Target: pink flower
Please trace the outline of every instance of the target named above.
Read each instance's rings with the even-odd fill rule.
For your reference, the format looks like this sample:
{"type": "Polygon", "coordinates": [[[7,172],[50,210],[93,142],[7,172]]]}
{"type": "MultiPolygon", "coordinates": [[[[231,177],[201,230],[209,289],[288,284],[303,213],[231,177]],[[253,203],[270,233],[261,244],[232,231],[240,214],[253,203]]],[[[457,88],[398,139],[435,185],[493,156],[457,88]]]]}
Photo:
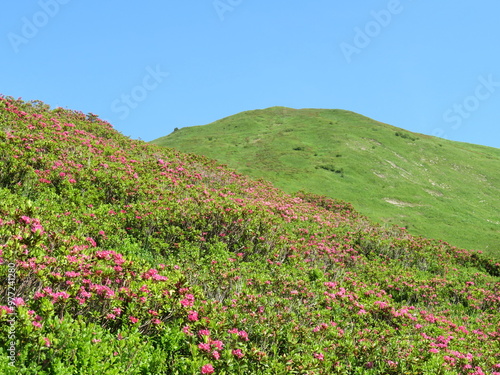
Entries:
{"type": "Polygon", "coordinates": [[[51,344],[50,340],[46,337],[43,338],[43,339],[45,343],[46,348],[47,347],[50,347],[51,345],[51,344]]]}
{"type": "Polygon", "coordinates": [[[12,302],[17,306],[21,306],[25,305],[25,303],[23,299],[19,297],[17,297],[12,300],[12,302]]]}
{"type": "Polygon", "coordinates": [[[96,247],[97,245],[93,238],[89,237],[87,237],[86,240],[90,242],[93,247],[96,247]]]}
{"type": "Polygon", "coordinates": [[[222,341],[218,340],[213,340],[209,343],[213,346],[219,350],[222,350],[224,345],[222,341]]]}
{"type": "Polygon", "coordinates": [[[428,351],[431,353],[439,353],[439,350],[435,348],[432,348],[428,351]]]}
{"type": "Polygon", "coordinates": [[[35,321],[31,323],[33,324],[32,325],[37,328],[41,328],[42,326],[39,322],[35,321]]]}
{"type": "Polygon", "coordinates": [[[131,322],[132,323],[134,324],[138,322],[138,319],[136,317],[130,316],[129,319],[131,322]]]}
{"type": "Polygon", "coordinates": [[[389,360],[388,359],[387,364],[391,367],[397,367],[397,362],[396,362],[389,360]]]}
{"type": "Polygon", "coordinates": [[[200,350],[209,351],[210,351],[210,344],[206,343],[201,343],[197,345],[200,350]]]}
{"type": "Polygon", "coordinates": [[[193,333],[191,331],[189,326],[185,326],[182,328],[182,332],[187,335],[189,336],[193,336],[193,333]]]}
{"type": "Polygon", "coordinates": [[[26,216],[21,216],[21,220],[24,221],[24,222],[29,224],[31,222],[31,218],[26,216]]]}
{"type": "Polygon", "coordinates": [[[324,355],[321,353],[314,353],[313,356],[317,359],[321,361],[325,360],[324,359],[324,355]]]}
{"type": "Polygon", "coordinates": [[[242,338],[246,341],[249,341],[248,337],[248,333],[247,332],[242,330],[243,331],[239,331],[238,334],[238,336],[242,338]]]}
{"type": "Polygon", "coordinates": [[[241,350],[242,349],[234,349],[233,351],[232,349],[232,354],[238,358],[240,358],[241,359],[244,355],[241,350]]]}
{"type": "Polygon", "coordinates": [[[199,330],[198,333],[198,335],[203,336],[210,336],[210,331],[208,330],[199,330]]]}
{"type": "Polygon", "coordinates": [[[195,311],[189,311],[188,316],[188,320],[193,321],[198,321],[198,313],[195,311]]]}
{"type": "Polygon", "coordinates": [[[220,353],[218,351],[214,350],[212,353],[213,358],[217,360],[220,358],[220,353]]]}
{"type": "Polygon", "coordinates": [[[191,294],[187,294],[184,299],[180,301],[181,305],[183,305],[185,307],[189,307],[193,306],[194,302],[194,296],[191,294]]]}
{"type": "Polygon", "coordinates": [[[212,374],[214,372],[214,368],[211,364],[207,364],[203,366],[202,366],[201,370],[201,374],[212,374]]]}

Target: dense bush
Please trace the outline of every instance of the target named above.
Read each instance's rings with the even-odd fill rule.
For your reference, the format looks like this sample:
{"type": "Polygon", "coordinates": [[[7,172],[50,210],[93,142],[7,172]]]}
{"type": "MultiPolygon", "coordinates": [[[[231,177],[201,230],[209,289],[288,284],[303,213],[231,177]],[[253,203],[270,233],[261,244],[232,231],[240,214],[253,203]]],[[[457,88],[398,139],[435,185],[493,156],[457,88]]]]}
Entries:
{"type": "Polygon", "coordinates": [[[1,284],[0,373],[5,374],[453,374],[500,373],[500,302],[499,265],[477,253],[458,249],[444,242],[412,237],[399,227],[381,228],[358,214],[350,204],[302,192],[290,197],[262,181],[253,181],[202,157],[160,148],[126,138],[97,116],[1,97],[0,108],[0,277],[7,282],[1,284]],[[16,355],[9,358],[11,345],[16,355]]]}

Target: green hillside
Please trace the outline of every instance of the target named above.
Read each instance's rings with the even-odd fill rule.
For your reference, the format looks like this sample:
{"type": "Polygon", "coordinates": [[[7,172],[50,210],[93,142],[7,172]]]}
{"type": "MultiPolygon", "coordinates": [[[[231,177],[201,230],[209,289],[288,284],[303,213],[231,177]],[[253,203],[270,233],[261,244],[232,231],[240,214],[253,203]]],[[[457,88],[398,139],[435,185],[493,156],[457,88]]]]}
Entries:
{"type": "Polygon", "coordinates": [[[0,96],[0,319],[0,375],[289,375],[403,375],[500,375],[500,263],[476,251],[463,250],[445,242],[413,236],[400,227],[381,226],[368,220],[348,203],[310,193],[290,195],[262,180],[256,181],[203,156],[186,153],[126,138],[96,115],[0,96]]]}
{"type": "Polygon", "coordinates": [[[339,110],[307,109],[298,110],[282,107],[273,108],[245,112],[219,120],[208,125],[183,128],[152,142],[156,144],[203,155],[216,159],[242,173],[271,181],[276,186],[289,193],[304,190],[352,202],[360,212],[377,221],[407,227],[410,233],[442,239],[460,247],[481,250],[500,257],[500,149],[450,141],[414,133],[379,122],[349,111],[339,110]]]}

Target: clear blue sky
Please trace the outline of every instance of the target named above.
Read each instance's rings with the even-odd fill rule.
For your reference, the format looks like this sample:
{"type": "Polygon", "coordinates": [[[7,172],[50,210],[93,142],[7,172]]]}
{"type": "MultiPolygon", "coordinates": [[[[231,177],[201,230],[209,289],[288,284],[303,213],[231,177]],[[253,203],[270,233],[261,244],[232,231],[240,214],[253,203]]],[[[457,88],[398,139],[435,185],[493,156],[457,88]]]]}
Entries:
{"type": "Polygon", "coordinates": [[[4,2],[0,17],[0,46],[1,52],[0,93],[29,100],[38,99],[51,105],[93,113],[110,122],[123,134],[148,141],[167,134],[177,127],[205,124],[241,111],[281,105],[296,108],[337,108],[351,110],[386,123],[425,134],[438,134],[450,139],[500,148],[500,2],[496,0],[464,1],[368,0],[363,1],[217,0],[178,1],[168,0],[132,1],[25,0],[4,2]]]}

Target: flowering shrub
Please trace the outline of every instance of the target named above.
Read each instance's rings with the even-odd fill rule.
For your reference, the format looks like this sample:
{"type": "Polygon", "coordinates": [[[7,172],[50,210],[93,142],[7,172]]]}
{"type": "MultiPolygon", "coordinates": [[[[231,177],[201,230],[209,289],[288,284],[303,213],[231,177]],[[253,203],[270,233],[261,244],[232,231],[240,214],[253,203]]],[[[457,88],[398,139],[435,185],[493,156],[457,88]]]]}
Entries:
{"type": "Polygon", "coordinates": [[[0,276],[9,282],[0,284],[0,373],[5,374],[291,374],[461,374],[500,373],[500,264],[476,252],[461,250],[441,241],[412,237],[403,228],[382,228],[358,214],[350,204],[305,193],[289,196],[262,181],[253,181],[207,159],[130,140],[93,115],[0,97],[0,276]],[[15,355],[10,357],[9,347],[13,346],[15,355]]]}

